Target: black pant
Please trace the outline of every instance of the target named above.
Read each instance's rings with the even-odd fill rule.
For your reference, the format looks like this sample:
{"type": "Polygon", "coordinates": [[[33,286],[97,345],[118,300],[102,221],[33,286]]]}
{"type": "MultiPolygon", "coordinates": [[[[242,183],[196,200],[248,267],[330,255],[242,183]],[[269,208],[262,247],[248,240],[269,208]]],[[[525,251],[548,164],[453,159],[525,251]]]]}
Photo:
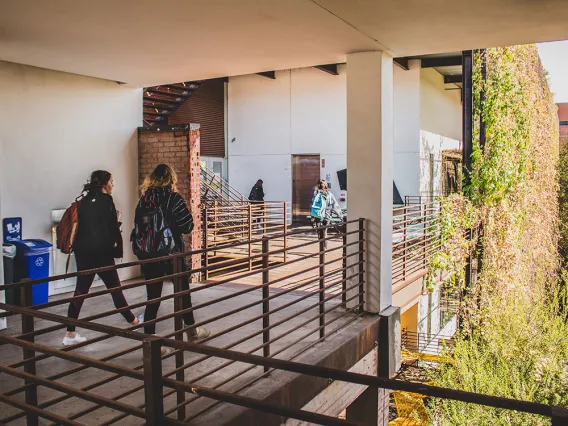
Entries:
{"type": "MultiPolygon", "coordinates": [[[[115,265],[114,259],[111,255],[99,257],[93,257],[76,251],[75,255],[78,271],[83,271],[85,270],[115,265]]],[[[77,282],[74,296],[87,295],[94,280],[95,273],[77,277],[77,282]]],[[[116,269],[103,272],[96,274],[101,278],[108,289],[116,288],[120,286],[120,281],[116,269]]],[[[75,319],[78,318],[84,299],[75,299],[70,302],[68,310],[68,317],[75,319]]],[[[129,306],[122,291],[111,292],[111,294],[114,304],[117,309],[129,306]]],[[[127,322],[133,322],[135,317],[130,309],[120,312],[127,322]]],[[[71,332],[75,331],[75,326],[69,325],[66,329],[71,332]]]]}
{"type": "MultiPolygon", "coordinates": [[[[147,264],[143,266],[144,279],[149,280],[169,275],[173,273],[173,265],[171,261],[166,261],[147,264]]],[[[160,298],[162,294],[163,281],[146,285],[148,300],[160,298]]],[[[160,304],[160,300],[156,302],[146,305],[144,320],[146,322],[156,319],[160,304]]],[[[190,313],[184,313],[182,317],[185,325],[193,325],[195,322],[192,310],[190,313]]],[[[192,307],[190,294],[187,294],[182,297],[182,309],[188,309],[192,307]]],[[[182,291],[189,290],[189,275],[184,275],[181,279],[182,286],[182,291]]],[[[155,334],[155,323],[144,325],[144,332],[148,334],[155,334]]],[[[182,263],[182,271],[187,272],[188,270],[184,260],[182,263]]]]}
{"type": "MultiPolygon", "coordinates": [[[[312,223],[312,227],[318,232],[318,237],[319,235],[319,230],[318,228],[327,226],[330,224],[330,220],[326,219],[318,220],[320,219],[313,219],[312,223]]],[[[324,228],[323,231],[323,237],[324,241],[327,238],[328,232],[328,228],[324,228]]],[[[324,243],[324,247],[326,250],[328,245],[327,243],[327,239],[324,243]]]]}

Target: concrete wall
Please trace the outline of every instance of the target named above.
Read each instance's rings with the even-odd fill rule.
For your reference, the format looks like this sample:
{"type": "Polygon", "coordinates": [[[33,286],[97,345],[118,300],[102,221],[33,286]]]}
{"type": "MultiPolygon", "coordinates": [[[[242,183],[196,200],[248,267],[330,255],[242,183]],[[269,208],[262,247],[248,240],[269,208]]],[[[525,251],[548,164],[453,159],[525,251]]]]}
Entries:
{"type": "Polygon", "coordinates": [[[437,196],[442,195],[442,152],[445,150],[462,148],[460,141],[422,130],[420,132],[420,166],[419,170],[420,178],[420,190],[419,194],[423,196],[437,196]]]}
{"type": "Polygon", "coordinates": [[[441,195],[441,169],[442,151],[446,149],[461,149],[462,129],[461,104],[461,92],[453,85],[444,85],[443,76],[432,68],[420,69],[420,142],[419,146],[420,158],[420,195],[427,196],[431,195],[436,196],[441,195]]]}
{"type": "Polygon", "coordinates": [[[443,76],[432,68],[425,68],[420,70],[420,125],[422,130],[460,141],[462,137],[461,114],[461,93],[459,89],[453,85],[444,85],[443,76]]]}
{"type": "Polygon", "coordinates": [[[421,65],[419,60],[411,60],[409,64],[409,70],[404,70],[397,66],[394,67],[394,180],[403,199],[405,195],[418,195],[420,188],[420,147],[419,142],[421,113],[420,108],[420,101],[421,65]]]}
{"type": "Polygon", "coordinates": [[[308,68],[276,72],[276,79],[272,80],[256,75],[249,75],[230,78],[228,86],[228,136],[229,176],[231,185],[246,195],[259,177],[263,179],[267,200],[291,201],[292,191],[291,159],[293,154],[320,154],[326,165],[321,171],[321,178],[331,177],[332,192],[339,196],[339,188],[336,172],[346,167],[346,101],[345,66],[339,65],[339,76],[334,76],[312,68],[308,68]]]}
{"type": "MultiPolygon", "coordinates": [[[[67,207],[80,192],[91,172],[96,169],[106,169],[114,175],[115,189],[113,195],[117,209],[122,213],[123,229],[126,251],[125,261],[133,259],[127,243],[133,220],[133,212],[137,198],[137,128],[142,122],[142,90],[125,87],[112,82],[5,62],[0,62],[0,186],[2,200],[0,215],[4,217],[23,216],[24,238],[39,238],[52,241],[51,210],[67,207]]],[[[122,271],[122,278],[131,277],[137,271],[122,271]]]]}

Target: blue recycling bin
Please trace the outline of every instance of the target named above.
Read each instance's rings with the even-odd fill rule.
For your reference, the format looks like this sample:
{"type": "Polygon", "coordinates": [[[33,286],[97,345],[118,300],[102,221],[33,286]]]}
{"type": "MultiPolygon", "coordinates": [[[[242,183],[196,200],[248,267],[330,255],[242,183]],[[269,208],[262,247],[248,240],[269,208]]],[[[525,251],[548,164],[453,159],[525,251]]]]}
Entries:
{"type": "MultiPolygon", "coordinates": [[[[25,278],[33,280],[41,278],[47,278],[49,275],[49,261],[52,244],[44,240],[38,239],[26,239],[28,240],[11,241],[17,248],[15,271],[16,281],[20,281],[25,278]]],[[[48,303],[48,291],[49,287],[48,282],[34,284],[32,287],[32,301],[33,305],[48,303]]]]}

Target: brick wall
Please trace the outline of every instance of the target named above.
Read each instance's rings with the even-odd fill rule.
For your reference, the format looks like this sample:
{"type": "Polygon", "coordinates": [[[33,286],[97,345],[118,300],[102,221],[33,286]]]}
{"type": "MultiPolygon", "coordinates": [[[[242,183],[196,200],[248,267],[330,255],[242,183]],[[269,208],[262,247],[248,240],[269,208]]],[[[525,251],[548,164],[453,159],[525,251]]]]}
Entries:
{"type": "MultiPolygon", "coordinates": [[[[140,185],[159,163],[169,164],[176,171],[178,178],[178,191],[187,201],[195,225],[192,234],[186,238],[186,250],[199,250],[202,246],[202,233],[200,203],[200,130],[198,124],[167,126],[159,131],[139,128],[138,143],[139,179],[140,185]]],[[[192,257],[192,266],[195,270],[201,266],[201,258],[198,254],[192,257]]]]}
{"type": "Polygon", "coordinates": [[[561,123],[559,127],[560,147],[568,140],[568,125],[564,123],[568,122],[568,103],[560,103],[562,104],[557,104],[558,108],[558,118],[561,123]]]}

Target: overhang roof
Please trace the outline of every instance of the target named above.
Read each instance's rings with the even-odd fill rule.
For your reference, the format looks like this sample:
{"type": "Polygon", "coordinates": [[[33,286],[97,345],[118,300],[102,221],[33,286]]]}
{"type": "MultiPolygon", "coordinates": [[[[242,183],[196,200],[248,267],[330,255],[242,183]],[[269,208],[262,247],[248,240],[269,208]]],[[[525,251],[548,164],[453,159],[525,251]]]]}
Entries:
{"type": "Polygon", "coordinates": [[[323,64],[345,62],[347,53],[383,49],[396,56],[408,56],[486,47],[563,39],[568,38],[568,8],[563,0],[480,0],[476,1],[422,0],[168,0],[0,0],[0,60],[8,61],[129,83],[136,86],[146,86],[323,64]]]}

